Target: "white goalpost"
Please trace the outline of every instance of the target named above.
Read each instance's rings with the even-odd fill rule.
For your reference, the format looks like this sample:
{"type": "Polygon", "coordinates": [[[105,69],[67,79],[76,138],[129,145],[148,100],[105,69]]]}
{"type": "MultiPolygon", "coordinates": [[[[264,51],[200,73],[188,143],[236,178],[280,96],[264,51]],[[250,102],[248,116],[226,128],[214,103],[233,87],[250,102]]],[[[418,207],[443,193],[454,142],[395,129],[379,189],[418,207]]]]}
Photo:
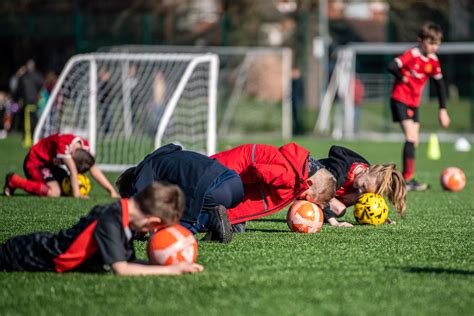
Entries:
{"type": "MultiPolygon", "coordinates": [[[[386,111],[393,80],[392,76],[386,72],[386,63],[393,57],[416,45],[412,43],[354,43],[341,47],[337,52],[336,62],[319,110],[319,115],[314,128],[314,132],[325,134],[329,134],[336,139],[344,138],[349,139],[354,138],[356,134],[357,120],[361,112],[365,114],[359,118],[363,124],[363,119],[371,120],[364,125],[369,127],[364,132],[378,137],[382,135],[388,136],[384,130],[382,112],[386,111]],[[377,73],[359,73],[356,66],[361,56],[370,56],[373,64],[377,62],[373,56],[389,57],[377,65],[381,70],[377,73]],[[355,94],[354,83],[355,77],[361,82],[365,91],[364,103],[360,109],[356,106],[354,100],[355,94]],[[366,104],[373,105],[374,111],[365,110],[366,104]]],[[[448,42],[441,45],[437,55],[442,56],[452,56],[466,55],[467,58],[474,53],[474,43],[464,43],[448,42]]],[[[429,88],[425,87],[424,91],[425,99],[429,98],[429,88]]],[[[472,67],[463,70],[472,77],[472,67]]]]}
{"type": "Polygon", "coordinates": [[[34,142],[53,133],[72,133],[87,139],[99,165],[104,171],[120,171],[139,162],[144,156],[159,146],[172,142],[180,144],[186,149],[210,155],[216,152],[216,113],[219,60],[216,54],[151,54],[95,53],[75,56],[68,61],[54,88],[34,133],[34,142]]]}
{"type": "Polygon", "coordinates": [[[246,139],[257,136],[262,137],[270,136],[288,139],[292,137],[291,77],[292,61],[292,51],[288,48],[260,47],[227,47],[205,46],[171,46],[149,45],[124,45],[119,46],[104,47],[99,50],[103,52],[128,53],[211,53],[219,55],[219,73],[217,109],[218,118],[217,131],[220,139],[227,139],[231,138],[246,139]]]}

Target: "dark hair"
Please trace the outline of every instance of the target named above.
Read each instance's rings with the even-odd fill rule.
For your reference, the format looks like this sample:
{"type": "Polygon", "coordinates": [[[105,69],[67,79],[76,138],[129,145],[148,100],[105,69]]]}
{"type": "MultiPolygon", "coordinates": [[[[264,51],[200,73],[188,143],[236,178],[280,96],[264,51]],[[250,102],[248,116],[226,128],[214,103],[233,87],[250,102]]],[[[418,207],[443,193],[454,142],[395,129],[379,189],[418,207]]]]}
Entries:
{"type": "Polygon", "coordinates": [[[432,40],[433,41],[441,41],[443,37],[443,34],[440,26],[432,22],[425,22],[419,31],[418,34],[419,39],[423,40],[428,39],[432,40]]]}
{"type": "Polygon", "coordinates": [[[177,223],[184,211],[185,205],[185,199],[184,194],[180,188],[176,185],[158,182],[154,182],[135,195],[134,198],[143,214],[157,216],[161,218],[163,223],[167,225],[177,223]]]}
{"type": "Polygon", "coordinates": [[[132,196],[133,192],[133,183],[135,179],[135,171],[136,167],[131,167],[124,171],[117,179],[115,183],[118,189],[119,193],[121,197],[128,198],[132,196]]]}
{"type": "Polygon", "coordinates": [[[76,150],[75,150],[72,158],[75,163],[78,173],[82,174],[90,170],[90,169],[95,163],[95,159],[89,151],[88,151],[84,149],[80,148],[76,150]]]}

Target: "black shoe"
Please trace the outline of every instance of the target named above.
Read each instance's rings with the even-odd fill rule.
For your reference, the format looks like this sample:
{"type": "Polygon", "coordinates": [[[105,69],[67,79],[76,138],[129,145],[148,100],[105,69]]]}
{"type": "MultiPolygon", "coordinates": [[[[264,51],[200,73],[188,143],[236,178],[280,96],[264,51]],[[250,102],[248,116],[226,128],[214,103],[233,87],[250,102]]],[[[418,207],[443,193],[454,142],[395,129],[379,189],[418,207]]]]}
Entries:
{"type": "Polygon", "coordinates": [[[242,223],[234,224],[232,225],[232,229],[233,233],[240,233],[245,232],[246,226],[246,222],[240,222],[242,223]]]}
{"type": "Polygon", "coordinates": [[[5,183],[3,189],[3,194],[8,197],[13,195],[15,190],[15,189],[11,184],[11,179],[14,175],[13,171],[12,173],[8,173],[5,178],[5,183]]]}
{"type": "Polygon", "coordinates": [[[422,192],[428,190],[430,187],[430,185],[425,183],[421,183],[413,179],[412,179],[406,182],[406,184],[407,190],[410,191],[422,192]]]}
{"type": "Polygon", "coordinates": [[[207,241],[217,241],[223,243],[229,243],[232,239],[232,226],[229,221],[226,208],[221,205],[217,205],[213,210],[209,211],[209,216],[208,231],[202,240],[207,241]]]}

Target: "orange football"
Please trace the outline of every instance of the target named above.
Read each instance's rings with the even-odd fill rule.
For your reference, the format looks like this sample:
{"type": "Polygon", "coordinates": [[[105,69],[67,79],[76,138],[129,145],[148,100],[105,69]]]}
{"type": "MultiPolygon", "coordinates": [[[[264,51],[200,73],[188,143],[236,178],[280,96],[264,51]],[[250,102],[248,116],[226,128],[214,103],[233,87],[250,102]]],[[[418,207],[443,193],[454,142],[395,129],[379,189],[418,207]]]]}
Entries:
{"type": "Polygon", "coordinates": [[[308,201],[304,200],[299,200],[294,203],[290,208],[287,214],[287,223],[290,230],[294,232],[307,233],[317,233],[321,229],[324,220],[323,213],[320,207],[308,201]]]}
{"type": "Polygon", "coordinates": [[[188,229],[178,224],[176,224],[162,229],[154,233],[149,239],[147,247],[147,253],[150,263],[162,265],[171,265],[183,262],[190,263],[196,262],[198,253],[198,244],[193,234],[188,229]]]}
{"type": "Polygon", "coordinates": [[[446,190],[451,191],[457,192],[462,190],[465,187],[466,183],[466,178],[464,173],[460,168],[454,167],[448,167],[442,171],[440,179],[442,187],[446,190]]]}

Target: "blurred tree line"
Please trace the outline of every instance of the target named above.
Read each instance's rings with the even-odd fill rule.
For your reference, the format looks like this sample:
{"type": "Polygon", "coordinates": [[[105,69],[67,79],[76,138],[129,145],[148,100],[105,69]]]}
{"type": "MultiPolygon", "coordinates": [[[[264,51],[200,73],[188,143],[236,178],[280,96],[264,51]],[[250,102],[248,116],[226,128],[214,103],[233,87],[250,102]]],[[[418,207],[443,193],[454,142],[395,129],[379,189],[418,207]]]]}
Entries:
{"type": "MultiPolygon", "coordinates": [[[[4,47],[0,52],[0,89],[7,87],[8,77],[29,58],[36,58],[39,69],[44,71],[51,69],[59,72],[66,61],[73,54],[94,51],[103,46],[130,44],[240,46],[290,46],[294,52],[294,64],[304,71],[311,67],[312,49],[312,39],[319,34],[318,28],[319,0],[151,0],[2,0],[0,4],[0,36],[4,47]]],[[[387,41],[415,41],[416,31],[424,20],[434,20],[445,29],[445,40],[474,40],[473,0],[386,0],[390,7],[386,31],[387,41]]],[[[360,40],[351,30],[350,25],[342,21],[329,21],[329,29],[333,45],[360,40]]],[[[339,1],[345,3],[355,2],[349,0],[339,1]]]]}

